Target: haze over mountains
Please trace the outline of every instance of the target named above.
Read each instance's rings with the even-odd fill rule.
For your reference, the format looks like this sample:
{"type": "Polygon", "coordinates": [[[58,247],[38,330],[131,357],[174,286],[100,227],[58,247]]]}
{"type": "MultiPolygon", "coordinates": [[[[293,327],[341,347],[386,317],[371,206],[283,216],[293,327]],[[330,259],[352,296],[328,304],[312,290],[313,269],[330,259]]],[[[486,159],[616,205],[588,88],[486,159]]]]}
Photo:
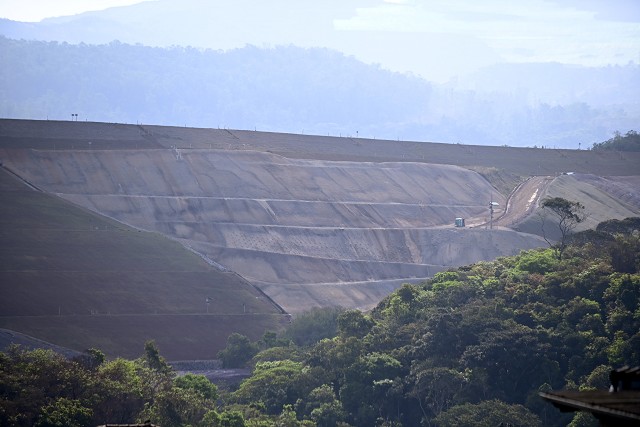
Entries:
{"type": "MultiPolygon", "coordinates": [[[[559,58],[558,47],[548,47],[549,56],[545,58],[524,40],[519,50],[530,50],[529,62],[507,63],[524,58],[515,44],[508,48],[464,32],[454,34],[443,31],[398,31],[375,16],[384,13],[388,21],[407,19],[405,6],[374,0],[347,2],[329,1],[313,6],[299,2],[218,1],[213,5],[195,1],[163,0],[29,23],[0,20],[1,52],[6,66],[0,75],[0,89],[3,93],[0,116],[12,118],[67,119],[73,113],[86,120],[231,128],[428,141],[494,145],[584,148],[609,138],[615,132],[634,129],[640,117],[640,106],[635,95],[640,90],[640,73],[637,63],[592,67],[587,59],[569,58],[567,62],[530,62],[535,59],[559,58]],[[18,41],[19,39],[67,42],[72,45],[18,41]],[[413,76],[397,71],[415,70],[413,76]],[[148,48],[136,44],[165,47],[148,48]]],[[[598,11],[598,21],[606,20],[607,26],[593,26],[594,37],[618,27],[628,40],[634,33],[620,15],[598,11]]],[[[523,12],[510,10],[514,17],[486,17],[501,23],[503,46],[517,38],[512,25],[523,12]]],[[[595,57],[604,55],[596,42],[583,41],[595,57]]],[[[535,25],[536,13],[526,25],[535,25]]],[[[443,13],[452,22],[455,15],[443,13]]],[[[618,57],[626,55],[613,49],[618,57]]]]}
{"type": "MultiPolygon", "coordinates": [[[[487,0],[479,4],[462,0],[455,2],[411,0],[364,0],[309,2],[285,0],[256,1],[148,0],[131,5],[65,17],[65,6],[71,6],[74,1],[56,2],[57,6],[32,0],[7,1],[0,8],[0,16],[18,21],[28,20],[33,22],[15,24],[9,37],[100,44],[117,41],[164,47],[179,45],[224,50],[252,45],[260,47],[287,45],[303,47],[324,47],[351,55],[367,63],[378,63],[387,69],[419,75],[431,81],[444,82],[456,76],[466,75],[482,67],[499,63],[519,63],[554,62],[587,66],[623,65],[638,60],[637,43],[640,9],[634,0],[613,0],[606,3],[587,1],[559,0],[554,1],[532,0],[525,3],[506,4],[498,0],[487,0]],[[43,17],[50,17],[36,24],[43,17]]],[[[89,11],[95,2],[84,2],[89,11]]],[[[116,5],[124,2],[102,1],[116,5]]]]}

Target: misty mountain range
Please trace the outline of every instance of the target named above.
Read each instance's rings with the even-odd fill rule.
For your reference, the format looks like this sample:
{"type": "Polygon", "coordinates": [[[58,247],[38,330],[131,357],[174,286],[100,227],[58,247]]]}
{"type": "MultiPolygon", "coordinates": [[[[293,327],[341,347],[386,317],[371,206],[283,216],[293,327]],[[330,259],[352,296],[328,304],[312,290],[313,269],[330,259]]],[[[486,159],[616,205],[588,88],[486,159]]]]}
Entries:
{"type": "Polygon", "coordinates": [[[331,24],[337,13],[345,16],[373,1],[341,2],[332,0],[310,12],[304,7],[281,0],[264,5],[260,2],[219,2],[219,8],[198,10],[199,1],[191,0],[178,8],[176,1],[163,0],[33,23],[0,20],[0,54],[3,64],[0,74],[0,117],[68,120],[75,112],[81,120],[230,128],[473,144],[581,148],[609,139],[616,130],[623,132],[638,128],[640,104],[636,98],[640,88],[640,67],[635,64],[594,68],[554,63],[532,64],[501,64],[488,66],[474,42],[454,37],[422,44],[413,40],[411,46],[426,46],[414,55],[433,55],[434,64],[452,44],[463,45],[468,55],[456,59],[474,65],[478,71],[438,84],[417,76],[391,71],[378,64],[368,64],[330,46],[371,44],[409,46],[401,40],[416,34],[376,35],[338,31],[331,24]]]}
{"type": "Polygon", "coordinates": [[[381,51],[389,59],[387,67],[397,71],[416,68],[424,57],[447,58],[424,72],[423,76],[440,76],[437,70],[447,66],[454,71],[487,65],[495,62],[498,56],[473,38],[450,34],[444,35],[382,31],[347,31],[336,28],[336,22],[356,15],[358,9],[374,6],[382,0],[324,0],[320,2],[281,0],[260,1],[250,0],[216,0],[211,2],[199,0],[156,0],[94,12],[88,12],[72,16],[46,19],[38,23],[24,23],[0,20],[0,33],[13,39],[54,40],[72,43],[103,44],[118,40],[123,43],[160,47],[183,46],[221,50],[241,48],[247,45],[266,47],[294,45],[300,47],[325,47],[353,55],[368,63],[379,63],[381,51]],[[412,50],[419,46],[414,55],[406,55],[406,51],[412,50]]]}

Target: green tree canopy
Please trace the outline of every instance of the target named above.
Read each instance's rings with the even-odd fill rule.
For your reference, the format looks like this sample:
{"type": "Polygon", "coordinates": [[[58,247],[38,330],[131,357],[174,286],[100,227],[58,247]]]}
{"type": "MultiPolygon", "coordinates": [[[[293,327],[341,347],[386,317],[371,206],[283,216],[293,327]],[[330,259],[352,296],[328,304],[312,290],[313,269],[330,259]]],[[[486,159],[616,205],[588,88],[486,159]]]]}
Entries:
{"type": "Polygon", "coordinates": [[[340,314],[345,311],[342,307],[324,307],[322,308],[314,308],[306,312],[297,315],[283,334],[284,338],[290,339],[297,345],[303,347],[314,344],[325,338],[332,338],[336,336],[337,332],[337,319],[340,314]]]}
{"type": "Polygon", "coordinates": [[[174,385],[179,388],[187,390],[193,390],[199,394],[203,398],[215,401],[219,398],[218,387],[214,384],[203,375],[198,375],[189,373],[174,379],[174,385]]]}
{"type": "Polygon", "coordinates": [[[80,401],[61,397],[42,408],[41,414],[35,424],[35,427],[80,427],[88,425],[91,421],[92,417],[92,410],[82,405],[80,401]]]}
{"type": "Polygon", "coordinates": [[[218,353],[218,358],[222,361],[224,368],[238,368],[244,366],[253,357],[258,353],[259,347],[257,343],[253,343],[248,337],[238,333],[232,333],[228,338],[226,347],[218,353]]]}
{"type": "MultiPolygon", "coordinates": [[[[582,222],[586,217],[584,211],[584,206],[579,202],[571,201],[558,197],[544,199],[541,204],[543,210],[547,210],[553,213],[558,220],[557,226],[561,235],[560,242],[556,245],[558,258],[562,259],[563,254],[567,246],[567,241],[569,236],[578,224],[582,222]]],[[[551,245],[551,243],[547,238],[545,233],[544,239],[551,245]]],[[[544,231],[544,219],[543,221],[543,233],[544,231]]]]}
{"type": "Polygon", "coordinates": [[[293,404],[312,390],[317,385],[315,380],[304,367],[302,363],[288,360],[270,362],[261,362],[257,363],[251,377],[244,381],[233,395],[234,400],[241,403],[261,402],[265,407],[268,414],[278,414],[286,404],[293,404]]]}
{"type": "Polygon", "coordinates": [[[352,336],[361,338],[368,333],[373,325],[374,324],[370,318],[358,310],[347,310],[339,315],[337,321],[338,330],[341,335],[345,337],[352,336]]]}
{"type": "MultiPolygon", "coordinates": [[[[601,235],[587,235],[578,243],[567,244],[562,259],[555,257],[553,248],[538,249],[437,274],[433,279],[417,285],[404,285],[392,293],[368,314],[347,310],[338,322],[340,334],[306,347],[270,347],[255,357],[253,373],[232,393],[221,392],[204,377],[196,375],[177,376],[170,367],[166,373],[159,353],[150,345],[137,360],[113,359],[96,365],[83,360],[69,360],[49,350],[28,351],[15,346],[0,354],[0,426],[124,424],[150,420],[158,425],[224,426],[330,426],[499,425],[590,425],[588,417],[563,414],[539,399],[538,392],[565,388],[606,390],[610,369],[640,360],[640,272],[622,272],[616,263],[637,254],[640,234],[615,232],[615,239],[595,247],[590,238],[600,239],[601,235]],[[626,244],[616,245],[621,237],[626,244]]],[[[277,335],[269,333],[256,343],[239,334],[230,339],[230,348],[246,357],[258,350],[258,344],[277,343],[277,335]]]]}
{"type": "Polygon", "coordinates": [[[613,138],[600,143],[594,143],[592,148],[594,150],[626,151],[640,151],[640,134],[633,130],[629,130],[626,134],[622,135],[620,132],[616,131],[613,138]]]}
{"type": "Polygon", "coordinates": [[[436,417],[435,420],[438,426],[447,427],[456,427],[460,426],[471,427],[494,427],[502,425],[511,425],[525,427],[541,427],[541,423],[538,417],[521,405],[510,405],[498,400],[492,400],[474,404],[464,404],[455,406],[436,417]]]}

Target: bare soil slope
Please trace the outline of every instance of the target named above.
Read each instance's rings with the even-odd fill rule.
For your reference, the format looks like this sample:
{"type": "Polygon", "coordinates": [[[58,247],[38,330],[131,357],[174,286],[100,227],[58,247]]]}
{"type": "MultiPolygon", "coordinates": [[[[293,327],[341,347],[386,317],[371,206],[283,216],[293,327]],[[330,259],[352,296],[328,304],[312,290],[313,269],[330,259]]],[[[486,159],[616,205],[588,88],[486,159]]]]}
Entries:
{"type": "Polygon", "coordinates": [[[484,146],[405,141],[395,141],[345,137],[337,137],[223,129],[212,129],[109,123],[0,119],[0,145],[5,148],[86,149],[196,148],[269,152],[289,158],[320,160],[389,162],[404,161],[455,165],[469,167],[497,168],[523,176],[544,175],[554,176],[566,172],[574,172],[604,176],[634,176],[640,174],[640,152],[619,152],[484,146]]]}
{"type": "Polygon", "coordinates": [[[538,209],[541,199],[546,195],[548,186],[550,185],[554,178],[549,176],[535,176],[527,179],[515,188],[507,200],[505,210],[497,217],[493,223],[496,226],[500,226],[513,228],[531,216],[538,209]]]}
{"type": "MultiPolygon", "coordinates": [[[[597,227],[598,223],[611,219],[622,219],[640,215],[640,175],[623,177],[615,176],[611,177],[600,177],[588,174],[569,174],[556,177],[546,185],[540,198],[551,197],[560,197],[574,201],[578,201],[584,205],[585,220],[577,225],[575,231],[579,231],[597,227]]],[[[517,223],[513,224],[514,228],[524,232],[546,235],[549,239],[556,239],[560,237],[558,229],[554,224],[555,219],[552,214],[543,210],[536,206],[536,210],[517,223]],[[544,232],[542,228],[543,222],[545,223],[544,232]]]]}
{"type": "Polygon", "coordinates": [[[0,170],[0,295],[0,327],[20,332],[79,351],[92,347],[100,348],[111,356],[136,357],[141,354],[145,340],[155,339],[165,356],[171,359],[198,358],[213,358],[223,346],[230,332],[240,331],[257,339],[266,329],[276,329],[287,319],[262,293],[233,273],[221,272],[207,264],[202,258],[157,233],[146,233],[96,215],[50,195],[33,190],[4,170],[0,170]],[[210,305],[206,304],[206,297],[211,297],[210,305]]]}
{"type": "Polygon", "coordinates": [[[189,149],[107,150],[12,150],[1,154],[6,166],[36,187],[138,228],[158,231],[175,238],[229,270],[234,271],[259,286],[288,311],[300,311],[315,305],[339,305],[370,308],[402,281],[422,280],[446,268],[513,254],[522,249],[543,245],[540,239],[511,232],[477,229],[452,230],[451,225],[455,217],[486,217],[485,199],[504,200],[480,174],[457,166],[407,162],[383,163],[286,159],[272,154],[249,151],[189,149]],[[357,295],[347,286],[353,283],[358,291],[357,295]]]}
{"type": "MultiPolygon", "coordinates": [[[[7,167],[36,187],[136,227],[165,233],[206,257],[221,268],[235,271],[260,287],[288,311],[296,312],[318,304],[368,308],[404,281],[418,281],[446,268],[491,258],[546,244],[540,237],[503,228],[488,229],[488,200],[499,202],[494,214],[499,226],[521,226],[531,217],[548,181],[568,170],[599,175],[639,175],[640,153],[620,154],[569,150],[523,149],[312,136],[220,129],[203,129],[94,123],[0,120],[0,157],[7,167]],[[507,171],[484,176],[550,176],[546,179],[535,178],[510,197],[510,211],[504,213],[507,199],[483,177],[470,169],[507,171]],[[455,217],[463,217],[476,228],[453,229],[455,217]]],[[[603,215],[622,216],[632,211],[624,201],[603,215]]],[[[633,186],[633,181],[619,179],[618,192],[633,186]]]]}

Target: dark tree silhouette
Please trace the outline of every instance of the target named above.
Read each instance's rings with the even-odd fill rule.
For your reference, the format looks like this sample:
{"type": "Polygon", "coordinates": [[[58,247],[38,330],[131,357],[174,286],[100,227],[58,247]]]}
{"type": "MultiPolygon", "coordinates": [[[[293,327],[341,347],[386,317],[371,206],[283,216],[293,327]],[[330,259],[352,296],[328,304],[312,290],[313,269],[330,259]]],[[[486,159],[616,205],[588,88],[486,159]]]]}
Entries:
{"type": "Polygon", "coordinates": [[[560,197],[545,198],[541,204],[543,210],[551,211],[558,219],[557,225],[560,232],[560,241],[555,245],[547,238],[544,227],[545,222],[543,217],[542,225],[543,237],[551,247],[555,247],[558,259],[562,259],[563,254],[567,246],[567,240],[577,225],[586,219],[584,211],[584,206],[579,202],[570,201],[560,197]]]}

